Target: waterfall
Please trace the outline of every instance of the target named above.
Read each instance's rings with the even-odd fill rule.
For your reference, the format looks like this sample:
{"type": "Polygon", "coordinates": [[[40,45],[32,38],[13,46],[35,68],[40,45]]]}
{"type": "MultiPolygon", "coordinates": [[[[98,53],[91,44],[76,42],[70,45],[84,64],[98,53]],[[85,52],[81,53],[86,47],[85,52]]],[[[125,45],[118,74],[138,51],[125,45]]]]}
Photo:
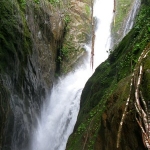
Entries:
{"type": "MultiPolygon", "coordinates": [[[[86,82],[93,72],[90,68],[90,55],[91,49],[89,45],[85,46],[88,55],[84,59],[82,65],[78,66],[75,71],[70,73],[64,77],[60,77],[59,82],[55,84],[52,90],[49,100],[45,102],[41,111],[41,116],[39,117],[37,126],[34,130],[34,134],[32,135],[31,146],[31,150],[65,150],[66,144],[69,136],[72,132],[76,121],[79,109],[80,100],[80,96],[83,88],[86,82]]],[[[113,15],[113,4],[114,0],[96,0],[94,7],[94,15],[97,19],[97,28],[95,34],[95,40],[94,69],[102,62],[106,59],[108,54],[105,51],[109,49],[110,41],[110,27],[113,15]]]]}
{"type": "Polygon", "coordinates": [[[126,20],[123,34],[123,37],[130,31],[133,26],[135,17],[137,13],[140,6],[140,0],[134,0],[134,1],[131,11],[129,13],[127,20],[126,20]]]}

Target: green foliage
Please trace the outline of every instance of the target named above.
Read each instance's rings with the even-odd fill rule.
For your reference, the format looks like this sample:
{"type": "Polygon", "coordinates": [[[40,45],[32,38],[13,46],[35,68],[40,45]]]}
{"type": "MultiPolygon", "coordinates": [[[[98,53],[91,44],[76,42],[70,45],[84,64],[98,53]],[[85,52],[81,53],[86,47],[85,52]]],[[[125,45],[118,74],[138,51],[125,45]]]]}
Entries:
{"type": "Polygon", "coordinates": [[[47,0],[53,5],[58,5],[56,4],[60,3],[60,0],[47,0]]]}
{"type": "Polygon", "coordinates": [[[26,57],[29,53],[31,50],[30,45],[31,47],[30,34],[26,24],[25,19],[23,16],[18,16],[18,14],[22,14],[18,9],[13,3],[11,5],[9,1],[2,0],[4,1],[1,1],[0,10],[0,17],[1,19],[0,30],[0,70],[2,71],[6,70],[6,67],[11,69],[11,71],[14,66],[15,61],[19,61],[19,60],[23,63],[25,63],[26,59],[26,57]],[[23,31],[21,33],[18,29],[18,25],[19,25],[23,28],[19,28],[23,31]],[[18,18],[16,17],[21,17],[22,21],[18,22],[18,18]]]}
{"type": "MultiPolygon", "coordinates": [[[[72,63],[73,59],[71,58],[76,56],[77,58],[79,50],[74,48],[73,43],[72,45],[72,41],[68,41],[68,43],[64,43],[64,44],[60,50],[59,51],[57,58],[57,62],[60,66],[59,71],[57,71],[61,74],[65,74],[69,72],[67,71],[71,71],[69,70],[73,68],[72,67],[71,64],[68,63],[72,63]]],[[[70,36],[69,34],[71,40],[72,37],[71,34],[70,36]]],[[[76,62],[77,64],[77,61],[76,62]]]]}
{"type": "Polygon", "coordinates": [[[69,52],[70,52],[68,47],[66,46],[64,46],[64,48],[63,46],[61,50],[60,48],[60,56],[59,54],[58,59],[60,62],[61,63],[63,59],[67,59],[69,56],[69,52]]]}
{"type": "Polygon", "coordinates": [[[148,27],[148,31],[150,32],[150,27],[148,27]]]}
{"type": "Polygon", "coordinates": [[[69,50],[67,46],[66,47],[64,46],[61,50],[63,58],[64,57],[68,57],[69,55],[69,50]]]}
{"type": "Polygon", "coordinates": [[[18,0],[18,1],[22,8],[24,8],[26,4],[26,0],[18,0]]]}
{"type": "Polygon", "coordinates": [[[85,10],[87,15],[89,16],[91,12],[90,7],[91,6],[85,5],[85,10]]]}
{"type": "Polygon", "coordinates": [[[79,134],[82,132],[86,129],[86,125],[82,123],[78,128],[77,133],[78,131],[78,135],[79,134]]]}
{"type": "Polygon", "coordinates": [[[64,20],[66,24],[70,23],[71,20],[70,15],[66,14],[64,18],[64,20]]]}
{"type": "Polygon", "coordinates": [[[34,0],[35,3],[38,4],[41,2],[38,0],[34,0]]]}

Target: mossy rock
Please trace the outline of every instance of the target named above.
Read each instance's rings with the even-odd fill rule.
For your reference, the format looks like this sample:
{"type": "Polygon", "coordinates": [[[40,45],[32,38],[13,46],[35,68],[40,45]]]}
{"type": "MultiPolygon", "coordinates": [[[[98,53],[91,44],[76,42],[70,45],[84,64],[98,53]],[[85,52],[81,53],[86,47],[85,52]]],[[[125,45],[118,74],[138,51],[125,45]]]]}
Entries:
{"type": "Polygon", "coordinates": [[[25,18],[24,17],[26,16],[22,16],[20,11],[16,6],[15,4],[10,1],[6,1],[2,0],[1,2],[0,9],[0,16],[1,20],[0,31],[0,70],[3,71],[5,70],[6,66],[10,69],[15,65],[11,62],[17,61],[15,62],[19,61],[23,63],[21,64],[24,65],[26,64],[27,57],[29,53],[31,53],[32,50],[31,49],[32,42],[31,41],[31,36],[28,28],[26,22],[24,22],[25,18]],[[16,15],[20,12],[20,16],[16,15]],[[20,20],[19,22],[19,26],[18,24],[18,20],[20,20]],[[9,4],[12,3],[11,5],[9,4]]]}
{"type": "Polygon", "coordinates": [[[79,1],[71,0],[70,3],[70,5],[63,18],[66,23],[66,30],[62,47],[59,49],[59,53],[57,62],[60,64],[59,73],[62,74],[66,73],[72,69],[73,67],[77,62],[79,57],[84,55],[86,52],[85,48],[84,50],[84,46],[91,38],[91,32],[92,28],[91,19],[91,5],[90,1],[82,2],[84,1],[79,1]],[[65,50],[65,54],[64,52],[65,50]]]}

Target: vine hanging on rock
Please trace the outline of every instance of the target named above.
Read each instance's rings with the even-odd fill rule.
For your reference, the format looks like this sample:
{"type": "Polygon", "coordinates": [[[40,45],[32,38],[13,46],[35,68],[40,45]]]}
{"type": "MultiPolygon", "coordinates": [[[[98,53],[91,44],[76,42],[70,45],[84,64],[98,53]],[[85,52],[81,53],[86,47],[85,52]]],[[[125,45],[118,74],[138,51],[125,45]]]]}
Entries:
{"type": "Polygon", "coordinates": [[[137,65],[134,70],[132,74],[131,80],[130,83],[130,88],[129,93],[124,110],[119,126],[118,132],[117,135],[117,143],[116,147],[119,148],[121,136],[122,127],[126,116],[130,100],[131,100],[131,97],[134,101],[134,104],[136,112],[135,118],[138,124],[141,129],[143,142],[145,146],[148,150],[150,150],[150,101],[145,101],[144,97],[143,96],[141,89],[140,91],[141,80],[142,82],[143,69],[142,60],[146,57],[150,50],[150,44],[142,53],[138,60],[137,65]]]}

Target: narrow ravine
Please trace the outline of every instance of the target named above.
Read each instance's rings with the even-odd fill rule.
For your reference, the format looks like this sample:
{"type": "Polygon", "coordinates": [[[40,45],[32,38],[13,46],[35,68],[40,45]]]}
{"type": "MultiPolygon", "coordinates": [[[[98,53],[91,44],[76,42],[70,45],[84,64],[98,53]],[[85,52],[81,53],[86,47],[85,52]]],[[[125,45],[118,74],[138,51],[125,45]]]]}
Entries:
{"type": "MultiPolygon", "coordinates": [[[[32,137],[31,146],[31,150],[65,150],[66,144],[69,136],[72,132],[76,121],[79,109],[80,100],[80,96],[83,88],[86,82],[92,73],[92,69],[90,67],[90,58],[91,48],[87,44],[86,49],[88,54],[86,58],[83,59],[83,64],[77,67],[75,71],[70,73],[66,76],[60,78],[58,83],[53,87],[50,98],[44,105],[41,111],[41,115],[38,120],[38,124],[36,129],[34,129],[34,133],[32,137]]],[[[113,4],[114,0],[97,0],[94,5],[94,17],[96,17],[97,23],[97,28],[95,34],[95,39],[94,62],[94,68],[95,68],[108,57],[107,51],[110,45],[110,26],[112,21],[113,13],[113,9],[114,5],[113,4]]]]}

